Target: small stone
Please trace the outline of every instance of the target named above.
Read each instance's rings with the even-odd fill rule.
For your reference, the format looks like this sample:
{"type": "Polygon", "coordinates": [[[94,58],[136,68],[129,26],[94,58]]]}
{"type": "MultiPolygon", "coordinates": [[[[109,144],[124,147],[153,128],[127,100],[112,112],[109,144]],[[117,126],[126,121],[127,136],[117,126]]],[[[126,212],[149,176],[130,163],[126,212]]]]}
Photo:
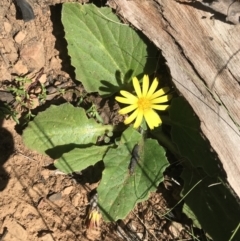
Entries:
{"type": "Polygon", "coordinates": [[[4,65],[0,65],[0,79],[3,80],[10,80],[11,79],[11,75],[9,71],[8,72],[8,68],[4,65]]]}
{"type": "Polygon", "coordinates": [[[28,68],[25,66],[21,60],[20,60],[14,65],[13,69],[13,73],[15,73],[19,75],[23,75],[27,73],[28,72],[28,68]]]}
{"type": "Polygon", "coordinates": [[[47,234],[45,235],[42,237],[41,237],[40,241],[54,241],[54,240],[51,234],[47,234]]]}
{"type": "Polygon", "coordinates": [[[57,86],[61,84],[62,82],[58,80],[56,80],[54,84],[56,85],[54,86],[57,86]]]}
{"type": "Polygon", "coordinates": [[[70,187],[66,187],[62,192],[63,195],[69,195],[73,189],[73,186],[68,186],[70,187]]]}
{"type": "Polygon", "coordinates": [[[34,109],[39,106],[39,103],[38,98],[31,98],[31,105],[30,109],[34,109]]]}
{"type": "Polygon", "coordinates": [[[72,198],[72,202],[73,206],[78,207],[81,203],[82,196],[78,193],[72,198]]]}
{"type": "Polygon", "coordinates": [[[68,73],[64,73],[64,77],[67,79],[70,78],[69,74],[68,73]]]}
{"type": "Polygon", "coordinates": [[[20,55],[22,58],[30,68],[37,69],[38,69],[42,68],[45,64],[45,56],[43,43],[32,43],[34,44],[23,46],[25,47],[21,50],[20,55]]]}
{"type": "Polygon", "coordinates": [[[172,235],[174,238],[180,237],[179,236],[179,235],[184,229],[183,225],[180,223],[174,221],[172,222],[171,223],[169,227],[169,231],[172,235]]]}
{"type": "Polygon", "coordinates": [[[14,63],[16,62],[18,58],[18,54],[16,53],[11,53],[7,55],[7,57],[9,61],[9,62],[14,63]]]}
{"type": "Polygon", "coordinates": [[[11,32],[12,28],[12,25],[9,23],[8,22],[4,22],[4,24],[3,22],[4,28],[7,33],[11,32]]]}
{"type": "Polygon", "coordinates": [[[6,53],[17,53],[16,49],[14,45],[14,42],[9,39],[3,39],[1,40],[3,45],[3,46],[5,49],[6,53]]]}
{"type": "Polygon", "coordinates": [[[36,86],[33,90],[30,91],[30,93],[34,93],[33,97],[32,97],[33,99],[35,94],[35,96],[40,94],[42,92],[42,88],[40,86],[36,86]]]}
{"type": "Polygon", "coordinates": [[[43,180],[47,180],[49,177],[51,173],[50,172],[48,169],[42,169],[41,172],[41,176],[45,179],[43,180]]]}
{"type": "Polygon", "coordinates": [[[19,31],[14,38],[14,39],[16,43],[20,44],[26,36],[26,34],[21,31],[19,31]]]}
{"type": "Polygon", "coordinates": [[[57,201],[61,200],[62,196],[62,194],[60,193],[55,193],[50,195],[49,194],[48,199],[51,201],[57,201]]]}
{"type": "Polygon", "coordinates": [[[47,75],[45,74],[44,74],[39,78],[39,82],[43,84],[45,84],[47,79],[47,75]]]}
{"type": "Polygon", "coordinates": [[[50,61],[50,69],[61,69],[61,62],[58,57],[52,57],[50,61]]]}

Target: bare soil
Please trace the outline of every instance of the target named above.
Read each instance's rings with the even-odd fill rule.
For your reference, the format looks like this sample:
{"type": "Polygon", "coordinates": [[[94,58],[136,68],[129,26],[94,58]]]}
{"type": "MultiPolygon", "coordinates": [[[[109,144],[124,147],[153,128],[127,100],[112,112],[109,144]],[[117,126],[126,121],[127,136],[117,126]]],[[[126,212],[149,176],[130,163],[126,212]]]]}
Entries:
{"type": "MultiPolygon", "coordinates": [[[[89,229],[87,223],[89,211],[89,202],[92,191],[96,188],[99,178],[94,177],[94,167],[80,174],[71,175],[63,175],[53,168],[53,160],[48,157],[27,149],[22,142],[21,133],[22,129],[12,120],[1,120],[0,125],[0,241],[40,241],[111,240],[192,240],[191,233],[191,221],[181,213],[181,207],[173,211],[170,216],[164,214],[179,201],[179,186],[166,176],[166,181],[160,185],[158,191],[152,194],[149,200],[138,205],[125,220],[107,224],[102,222],[98,229],[89,229]]],[[[76,98],[72,91],[63,95],[55,90],[59,85],[65,89],[76,89],[80,92],[84,91],[80,83],[74,80],[74,70],[70,63],[70,59],[67,54],[67,44],[64,38],[64,33],[61,21],[61,3],[75,1],[53,0],[28,0],[34,11],[35,19],[27,22],[22,21],[21,14],[12,0],[6,0],[0,3],[0,91],[0,100],[12,104],[20,113],[21,109],[14,101],[13,96],[6,91],[6,87],[18,76],[27,76],[34,79],[43,67],[41,81],[49,91],[45,108],[51,104],[69,101],[74,102],[76,98]]],[[[39,110],[39,102],[33,107],[33,113],[37,114],[39,110]]],[[[92,97],[98,103],[102,100],[92,97]]]]}

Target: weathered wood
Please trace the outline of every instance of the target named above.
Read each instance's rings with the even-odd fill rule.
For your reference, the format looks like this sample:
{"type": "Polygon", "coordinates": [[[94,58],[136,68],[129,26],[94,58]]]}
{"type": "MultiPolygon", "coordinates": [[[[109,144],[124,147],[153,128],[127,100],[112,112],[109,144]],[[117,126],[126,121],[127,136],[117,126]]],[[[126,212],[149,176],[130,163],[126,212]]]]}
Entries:
{"type": "Polygon", "coordinates": [[[238,0],[220,0],[216,1],[214,0],[207,2],[203,0],[199,0],[200,3],[209,8],[214,10],[214,11],[222,14],[226,16],[226,20],[230,22],[235,24],[239,24],[240,22],[240,1],[238,0]]]}
{"type": "Polygon", "coordinates": [[[162,52],[170,69],[173,81],[177,88],[189,102],[198,116],[201,122],[201,129],[218,155],[227,174],[228,182],[240,198],[240,134],[239,130],[240,118],[240,25],[232,25],[220,20],[211,18],[212,13],[201,10],[190,5],[172,0],[131,0],[113,0],[109,3],[116,4],[120,15],[145,34],[162,52]]]}

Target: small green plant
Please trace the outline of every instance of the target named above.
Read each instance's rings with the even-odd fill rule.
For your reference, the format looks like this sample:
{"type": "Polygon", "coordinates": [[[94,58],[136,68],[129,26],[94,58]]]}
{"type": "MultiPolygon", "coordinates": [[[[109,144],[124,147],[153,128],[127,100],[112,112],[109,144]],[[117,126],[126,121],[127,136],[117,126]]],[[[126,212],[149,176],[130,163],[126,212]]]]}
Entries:
{"type": "Polygon", "coordinates": [[[45,87],[42,83],[40,83],[41,87],[41,92],[38,96],[39,102],[40,104],[44,104],[47,98],[47,91],[45,87]]]}
{"type": "Polygon", "coordinates": [[[19,123],[17,116],[18,114],[12,107],[5,103],[3,103],[1,107],[0,105],[0,119],[8,119],[12,118],[18,125],[19,123]]]}
{"type": "MultiPolygon", "coordinates": [[[[34,118],[25,130],[23,136],[25,144],[30,148],[50,156],[55,160],[54,165],[61,171],[67,174],[80,171],[101,161],[105,164],[97,191],[98,195],[98,206],[104,221],[114,221],[124,218],[134,207],[137,203],[147,199],[150,192],[154,191],[163,179],[163,172],[169,164],[165,151],[170,151],[177,159],[183,159],[184,170],[181,176],[184,180],[184,184],[182,194],[187,205],[185,209],[191,216],[196,226],[200,224],[215,240],[227,240],[239,222],[239,207],[225,184],[226,180],[221,175],[215,155],[211,152],[208,144],[202,137],[199,126],[199,121],[186,101],[182,98],[173,98],[169,88],[161,88],[157,90],[158,80],[153,78],[152,85],[148,77],[153,75],[157,61],[155,57],[156,49],[141,33],[137,33],[128,26],[120,24],[119,19],[113,14],[109,8],[101,8],[101,15],[98,8],[91,4],[85,5],[67,3],[63,5],[62,19],[68,44],[68,49],[72,64],[76,69],[76,78],[81,81],[88,93],[97,91],[103,98],[109,98],[120,92],[121,96],[116,97],[117,101],[128,106],[121,109],[119,113],[125,115],[131,113],[124,121],[126,126],[108,124],[104,125],[99,118],[97,109],[94,104],[87,111],[80,107],[75,107],[68,103],[58,106],[52,106],[34,118]],[[111,134],[111,140],[107,144],[99,141],[99,137],[105,136],[111,134]],[[221,185],[211,187],[211,184],[220,181],[221,185]],[[160,116],[159,111],[168,110],[160,116]],[[133,127],[129,125],[134,121],[133,127]]],[[[94,225],[99,224],[99,212],[95,212],[91,215],[94,225]]]]}
{"type": "Polygon", "coordinates": [[[15,95],[15,99],[19,105],[23,107],[27,107],[31,106],[30,99],[26,86],[26,84],[30,84],[32,81],[32,80],[26,77],[19,77],[15,78],[15,84],[7,89],[15,95]]]}
{"type": "Polygon", "coordinates": [[[16,116],[20,113],[25,112],[24,117],[27,123],[32,117],[36,116],[32,114],[32,109],[37,106],[36,105],[37,98],[40,104],[45,102],[47,97],[47,92],[45,86],[41,83],[39,81],[40,76],[41,77],[43,71],[43,67],[37,76],[34,81],[31,79],[27,77],[16,77],[13,83],[12,82],[9,88],[8,86],[8,91],[9,91],[13,94],[15,102],[14,105],[14,111],[11,112],[11,116],[18,124],[19,122],[16,116]],[[31,91],[39,82],[41,87],[41,92],[38,94],[32,94],[31,91]]]}
{"type": "Polygon", "coordinates": [[[98,121],[99,122],[103,124],[103,120],[101,116],[99,114],[97,110],[97,106],[93,104],[92,105],[87,111],[86,109],[86,115],[87,113],[90,117],[91,118],[96,118],[98,121]]]}
{"type": "MultiPolygon", "coordinates": [[[[27,114],[25,116],[26,120],[30,120],[30,118],[34,116],[31,112],[32,105],[32,101],[28,92],[27,86],[32,82],[32,80],[26,77],[16,77],[15,80],[14,84],[11,85],[8,89],[14,96],[16,102],[15,107],[16,110],[19,109],[19,112],[26,111],[27,111],[27,114]]],[[[19,122],[16,117],[18,115],[18,111],[15,111],[15,115],[13,119],[18,123],[20,123],[19,122]]]]}

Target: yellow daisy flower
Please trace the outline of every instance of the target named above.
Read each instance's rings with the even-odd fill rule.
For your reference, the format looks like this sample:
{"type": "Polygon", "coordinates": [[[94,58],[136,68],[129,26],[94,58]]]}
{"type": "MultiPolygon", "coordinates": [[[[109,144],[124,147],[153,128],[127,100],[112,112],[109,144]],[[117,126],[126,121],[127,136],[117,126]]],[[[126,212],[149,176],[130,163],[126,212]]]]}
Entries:
{"type": "Polygon", "coordinates": [[[154,127],[158,127],[162,122],[159,116],[155,110],[159,110],[163,111],[167,109],[170,105],[162,105],[162,103],[168,102],[173,96],[169,94],[167,95],[170,89],[167,87],[162,88],[156,91],[158,84],[157,78],[154,79],[149,89],[149,77],[146,75],[144,75],[143,80],[142,89],[141,89],[139,81],[135,76],[133,79],[133,85],[137,96],[123,90],[119,92],[123,97],[116,96],[115,98],[118,102],[130,105],[120,110],[119,109],[119,114],[127,114],[134,111],[124,122],[126,125],[131,123],[136,118],[133,128],[138,128],[141,124],[144,117],[150,129],[154,129],[154,127]]]}

